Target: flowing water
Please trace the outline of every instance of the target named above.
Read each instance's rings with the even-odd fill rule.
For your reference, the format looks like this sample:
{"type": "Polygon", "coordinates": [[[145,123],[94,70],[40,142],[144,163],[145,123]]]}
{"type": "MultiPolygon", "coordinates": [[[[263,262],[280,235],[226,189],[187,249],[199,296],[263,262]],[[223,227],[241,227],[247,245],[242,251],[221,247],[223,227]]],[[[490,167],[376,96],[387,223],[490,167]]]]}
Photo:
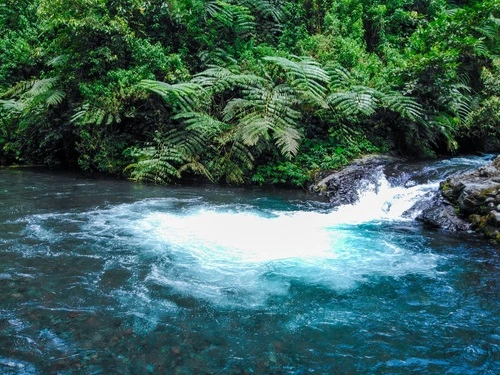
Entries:
{"type": "Polygon", "coordinates": [[[476,157],[394,168],[389,172],[381,173],[377,185],[360,184],[361,200],[355,205],[333,209],[303,193],[275,190],[205,187],[158,187],[111,180],[95,180],[67,174],[35,170],[0,170],[0,374],[493,374],[500,374],[500,251],[481,239],[427,230],[413,220],[419,210],[409,210],[415,203],[425,200],[437,189],[438,180],[459,170],[474,169],[489,159],[476,157]]]}

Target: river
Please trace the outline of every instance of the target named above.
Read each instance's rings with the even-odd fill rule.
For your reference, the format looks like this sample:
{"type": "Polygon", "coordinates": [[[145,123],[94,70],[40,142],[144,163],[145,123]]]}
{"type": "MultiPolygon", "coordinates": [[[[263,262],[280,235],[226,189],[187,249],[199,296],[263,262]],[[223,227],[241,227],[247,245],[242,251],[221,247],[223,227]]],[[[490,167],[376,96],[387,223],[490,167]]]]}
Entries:
{"type": "Polygon", "coordinates": [[[425,229],[413,219],[418,212],[407,210],[437,189],[439,179],[457,171],[472,169],[487,162],[488,157],[470,157],[402,167],[389,176],[382,174],[376,186],[364,186],[359,204],[333,208],[301,192],[255,188],[227,188],[210,186],[162,187],[105,179],[92,179],[72,174],[34,169],[0,169],[0,374],[495,374],[500,373],[500,251],[480,238],[425,229]]]}

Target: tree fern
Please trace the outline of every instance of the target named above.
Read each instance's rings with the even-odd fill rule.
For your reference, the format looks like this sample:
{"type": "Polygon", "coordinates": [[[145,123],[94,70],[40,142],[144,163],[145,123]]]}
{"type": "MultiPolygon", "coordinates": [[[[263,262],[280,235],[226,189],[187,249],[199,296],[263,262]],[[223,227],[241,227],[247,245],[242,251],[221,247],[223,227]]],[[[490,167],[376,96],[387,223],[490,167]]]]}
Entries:
{"type": "Polygon", "coordinates": [[[407,119],[414,121],[424,121],[423,109],[419,103],[413,98],[387,88],[375,88],[357,84],[349,71],[344,68],[337,68],[331,72],[332,78],[330,88],[335,91],[329,95],[326,100],[334,112],[337,112],[339,116],[351,117],[362,116],[371,116],[380,108],[385,108],[396,113],[407,119]]]}
{"type": "MultiPolygon", "coordinates": [[[[457,119],[445,113],[441,113],[438,115],[433,117],[430,123],[436,130],[432,134],[437,134],[443,136],[446,141],[446,145],[448,150],[452,152],[456,152],[458,148],[458,143],[455,138],[457,130],[457,119]]],[[[430,140],[433,141],[432,137],[430,140]]]]}
{"type": "Polygon", "coordinates": [[[472,110],[471,101],[472,103],[472,98],[470,94],[472,90],[468,84],[468,80],[464,77],[460,77],[462,81],[449,86],[444,92],[440,99],[440,104],[444,107],[448,108],[450,113],[451,114],[457,117],[459,121],[463,122],[469,115],[472,110]]]}
{"type": "Polygon", "coordinates": [[[192,131],[194,132],[203,133],[206,138],[211,138],[215,137],[222,132],[228,129],[228,125],[204,112],[181,112],[173,117],[174,120],[180,120],[184,125],[186,130],[192,131]]]}
{"type": "Polygon", "coordinates": [[[241,3],[249,8],[254,12],[264,18],[272,19],[276,24],[280,24],[284,22],[285,18],[284,3],[279,1],[267,0],[241,0],[241,3]]]}
{"type": "Polygon", "coordinates": [[[479,55],[488,56],[491,54],[498,54],[500,50],[500,18],[497,18],[491,14],[488,20],[481,25],[474,27],[475,31],[479,32],[482,38],[478,39],[479,45],[475,46],[475,52],[479,54],[479,55]]]}
{"type": "Polygon", "coordinates": [[[333,92],[326,97],[326,102],[337,117],[354,118],[361,116],[368,116],[373,115],[380,104],[380,92],[373,88],[357,84],[347,69],[340,67],[330,71],[331,77],[330,88],[333,92]]]}

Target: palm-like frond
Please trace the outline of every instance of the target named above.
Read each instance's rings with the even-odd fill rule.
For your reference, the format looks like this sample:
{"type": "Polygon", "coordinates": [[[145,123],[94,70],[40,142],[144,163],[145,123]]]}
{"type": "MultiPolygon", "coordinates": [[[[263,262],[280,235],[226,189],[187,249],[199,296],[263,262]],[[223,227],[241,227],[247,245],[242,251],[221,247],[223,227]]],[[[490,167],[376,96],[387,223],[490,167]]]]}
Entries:
{"type": "Polygon", "coordinates": [[[169,84],[164,82],[152,80],[143,80],[139,83],[139,87],[154,92],[159,95],[169,104],[173,106],[178,106],[181,110],[189,112],[196,111],[200,105],[200,99],[203,93],[203,88],[199,85],[193,82],[174,84],[169,84]]]}
{"type": "Polygon", "coordinates": [[[2,94],[1,96],[11,98],[1,105],[7,110],[11,110],[18,113],[25,112],[29,112],[41,106],[49,107],[58,105],[62,103],[66,95],[64,91],[57,88],[56,86],[59,81],[58,77],[53,77],[51,78],[39,79],[27,81],[23,81],[18,83],[2,94]]]}
{"type": "Polygon", "coordinates": [[[414,98],[406,96],[399,92],[389,91],[381,95],[381,104],[382,106],[391,110],[394,112],[398,113],[403,117],[409,119],[413,121],[422,121],[424,116],[424,112],[422,107],[414,98]]]}
{"type": "Polygon", "coordinates": [[[240,2],[249,8],[257,14],[261,15],[264,18],[268,18],[272,19],[275,23],[280,24],[284,21],[285,17],[284,7],[282,2],[270,0],[242,0],[240,2]]]}
{"type": "Polygon", "coordinates": [[[237,86],[245,86],[258,84],[263,82],[264,79],[255,75],[235,73],[228,68],[214,65],[212,65],[205,70],[195,75],[191,82],[204,88],[213,92],[213,93],[217,93],[232,89],[237,86]]]}
{"type": "Polygon", "coordinates": [[[216,0],[214,1],[210,1],[206,4],[205,9],[208,15],[214,19],[218,20],[223,26],[230,28],[241,38],[254,33],[256,24],[255,23],[255,19],[250,10],[245,6],[231,4],[220,0],[216,0]]]}
{"type": "Polygon", "coordinates": [[[125,170],[131,169],[130,179],[138,181],[149,181],[157,183],[168,183],[174,178],[180,178],[182,172],[189,169],[202,173],[211,178],[210,174],[198,160],[197,156],[205,146],[205,139],[198,134],[191,134],[187,135],[185,130],[174,129],[164,134],[157,132],[152,143],[143,148],[134,148],[130,154],[138,160],[127,166],[125,170]]]}
{"type": "Polygon", "coordinates": [[[363,115],[368,116],[374,114],[380,103],[379,94],[376,90],[363,86],[353,86],[349,91],[335,92],[329,95],[326,100],[327,102],[334,112],[338,113],[340,116],[347,117],[363,115]]]}
{"type": "Polygon", "coordinates": [[[185,129],[189,131],[195,132],[203,135],[203,137],[207,139],[211,139],[215,137],[224,131],[228,129],[228,125],[225,123],[203,112],[182,112],[172,118],[178,120],[179,120],[186,126],[185,129]]]}
{"type": "Polygon", "coordinates": [[[245,145],[252,146],[256,144],[261,139],[268,139],[272,136],[275,140],[281,151],[285,156],[290,157],[294,155],[298,150],[298,140],[300,136],[296,129],[300,113],[293,108],[296,100],[288,86],[284,85],[280,85],[269,89],[263,86],[257,87],[252,87],[245,90],[243,98],[234,99],[229,102],[224,109],[223,117],[225,121],[237,123],[237,134],[245,145]]]}
{"type": "Polygon", "coordinates": [[[320,64],[310,57],[295,57],[296,61],[281,57],[271,56],[263,57],[263,60],[274,63],[281,67],[286,73],[289,80],[289,84],[297,90],[297,94],[310,99],[317,103],[322,103],[324,99],[327,90],[327,86],[330,80],[328,73],[322,68],[320,64]]]}
{"type": "Polygon", "coordinates": [[[121,120],[120,116],[110,113],[104,109],[99,107],[89,105],[87,102],[79,107],[73,115],[70,120],[72,123],[81,124],[79,125],[87,124],[104,125],[108,125],[114,122],[118,124],[121,120]]]}

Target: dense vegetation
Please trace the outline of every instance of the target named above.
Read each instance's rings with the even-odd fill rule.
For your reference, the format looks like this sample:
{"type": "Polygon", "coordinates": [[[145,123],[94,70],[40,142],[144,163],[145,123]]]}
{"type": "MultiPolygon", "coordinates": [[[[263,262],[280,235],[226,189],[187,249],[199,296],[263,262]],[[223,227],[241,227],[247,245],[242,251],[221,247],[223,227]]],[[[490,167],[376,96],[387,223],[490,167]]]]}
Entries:
{"type": "Polygon", "coordinates": [[[364,152],[390,151],[409,156],[422,157],[464,151],[499,149],[500,137],[500,4],[496,0],[40,0],[3,0],[0,6],[0,162],[77,166],[83,171],[123,174],[134,179],[165,182],[197,174],[218,182],[288,183],[303,186],[318,170],[338,167],[364,152]]]}

